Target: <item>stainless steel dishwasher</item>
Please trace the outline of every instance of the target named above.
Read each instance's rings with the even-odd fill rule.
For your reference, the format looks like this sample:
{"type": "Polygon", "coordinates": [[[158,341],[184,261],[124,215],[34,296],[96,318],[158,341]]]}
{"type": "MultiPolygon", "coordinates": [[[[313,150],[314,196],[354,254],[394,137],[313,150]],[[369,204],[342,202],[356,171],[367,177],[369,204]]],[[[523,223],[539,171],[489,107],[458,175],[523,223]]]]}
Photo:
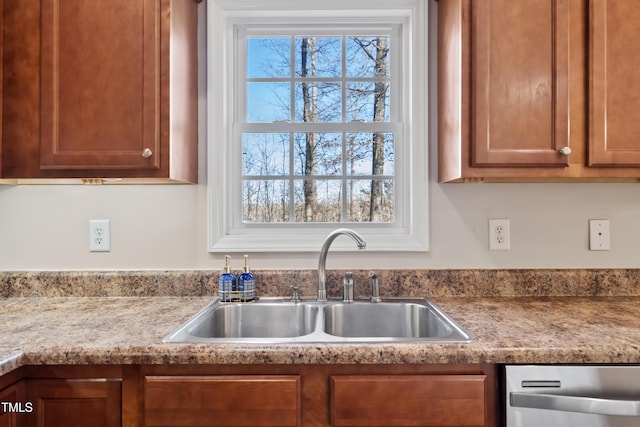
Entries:
{"type": "Polygon", "coordinates": [[[506,369],[506,427],[640,427],[640,366],[588,366],[544,365],[508,365],[506,369]]]}

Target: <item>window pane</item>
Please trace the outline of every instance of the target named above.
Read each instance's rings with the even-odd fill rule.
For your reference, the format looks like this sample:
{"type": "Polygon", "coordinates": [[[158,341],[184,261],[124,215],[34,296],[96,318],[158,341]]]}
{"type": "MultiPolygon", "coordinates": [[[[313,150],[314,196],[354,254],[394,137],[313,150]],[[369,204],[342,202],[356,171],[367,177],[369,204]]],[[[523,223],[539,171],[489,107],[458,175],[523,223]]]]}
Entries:
{"type": "Polygon", "coordinates": [[[251,82],[247,84],[247,122],[265,122],[269,123],[279,121],[290,120],[290,83],[275,83],[251,82]]]}
{"type": "Polygon", "coordinates": [[[324,122],[342,122],[341,88],[341,84],[337,82],[319,82],[311,81],[303,83],[296,83],[295,103],[296,113],[296,121],[309,123],[324,122]]]}
{"type": "Polygon", "coordinates": [[[294,136],[294,149],[295,151],[294,164],[295,175],[337,175],[341,174],[342,168],[342,135],[339,133],[296,133],[294,136]]]}
{"type": "Polygon", "coordinates": [[[394,136],[392,132],[386,133],[355,133],[347,134],[347,160],[348,174],[353,175],[394,175],[394,136]]]}
{"type": "Polygon", "coordinates": [[[296,77],[340,77],[342,74],[342,37],[297,37],[295,41],[296,77]]]}
{"type": "Polygon", "coordinates": [[[243,139],[243,176],[277,176],[288,175],[289,171],[289,155],[290,149],[289,138],[289,134],[285,133],[244,133],[242,137],[243,139]]]}
{"type": "Polygon", "coordinates": [[[346,53],[347,77],[385,77],[390,75],[389,56],[389,50],[390,38],[387,36],[370,36],[360,37],[349,37],[346,41],[346,53]]]}
{"type": "Polygon", "coordinates": [[[391,122],[390,97],[389,36],[274,36],[246,37],[247,78],[243,80],[246,90],[246,117],[240,120],[253,124],[253,132],[242,133],[242,157],[243,218],[245,222],[273,223],[284,222],[313,223],[365,222],[390,223],[394,219],[395,154],[394,132],[361,132],[369,126],[354,122],[379,123],[391,122]],[[327,124],[347,122],[346,132],[316,132],[331,129],[327,124]]]}
{"type": "Polygon", "coordinates": [[[295,222],[341,222],[342,200],[341,193],[342,181],[336,180],[296,180],[294,184],[295,188],[295,222]]]}
{"type": "Polygon", "coordinates": [[[289,222],[289,181],[285,180],[243,180],[243,221],[251,223],[268,223],[289,222]]]}
{"type": "Polygon", "coordinates": [[[247,78],[280,78],[289,77],[291,72],[290,49],[291,40],[290,37],[275,37],[271,38],[247,38],[247,78]]]}
{"type": "Polygon", "coordinates": [[[393,222],[394,214],[394,181],[390,179],[386,180],[353,180],[348,182],[347,195],[347,222],[363,222],[386,223],[393,222]]]}
{"type": "Polygon", "coordinates": [[[385,82],[364,82],[351,82],[347,83],[346,94],[346,121],[390,122],[389,93],[389,84],[385,82]]]}

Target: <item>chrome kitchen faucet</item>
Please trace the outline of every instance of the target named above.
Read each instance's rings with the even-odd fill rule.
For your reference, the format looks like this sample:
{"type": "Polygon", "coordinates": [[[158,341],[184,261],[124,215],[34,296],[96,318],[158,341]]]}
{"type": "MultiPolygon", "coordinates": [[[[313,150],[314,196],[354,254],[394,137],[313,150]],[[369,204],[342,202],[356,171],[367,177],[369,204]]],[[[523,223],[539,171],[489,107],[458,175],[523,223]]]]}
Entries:
{"type": "Polygon", "coordinates": [[[351,229],[341,228],[342,229],[337,229],[329,234],[323,243],[320,253],[318,267],[318,290],[317,301],[322,302],[327,302],[326,281],[326,259],[328,251],[333,241],[340,235],[346,235],[352,238],[355,242],[358,248],[362,250],[366,248],[366,242],[361,235],[351,229]]]}

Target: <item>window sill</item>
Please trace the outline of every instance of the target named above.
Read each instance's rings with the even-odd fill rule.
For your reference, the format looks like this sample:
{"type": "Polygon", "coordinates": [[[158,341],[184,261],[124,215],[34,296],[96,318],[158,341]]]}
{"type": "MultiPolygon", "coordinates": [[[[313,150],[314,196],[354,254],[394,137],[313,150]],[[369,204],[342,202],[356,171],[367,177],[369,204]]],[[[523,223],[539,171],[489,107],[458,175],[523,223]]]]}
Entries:
{"type": "MultiPolygon", "coordinates": [[[[213,253],[254,252],[319,252],[323,242],[329,232],[320,234],[276,235],[226,235],[212,241],[209,251],[213,253]]],[[[366,252],[428,252],[428,245],[426,234],[421,239],[414,235],[382,234],[370,234],[363,232],[362,235],[367,243],[366,252]]],[[[358,252],[359,250],[350,238],[337,238],[332,245],[332,252],[358,252]]]]}

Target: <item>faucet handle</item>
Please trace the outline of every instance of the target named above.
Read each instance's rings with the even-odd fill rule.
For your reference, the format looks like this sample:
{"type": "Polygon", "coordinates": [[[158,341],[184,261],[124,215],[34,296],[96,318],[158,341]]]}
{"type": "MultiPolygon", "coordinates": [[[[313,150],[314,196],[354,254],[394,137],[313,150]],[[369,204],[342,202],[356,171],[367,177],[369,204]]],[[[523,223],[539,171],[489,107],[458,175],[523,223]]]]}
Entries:
{"type": "Polygon", "coordinates": [[[343,302],[353,302],[354,296],[354,287],[353,272],[346,272],[343,281],[343,302]]]}
{"type": "Polygon", "coordinates": [[[299,293],[299,286],[290,286],[290,287],[292,291],[292,296],[290,301],[296,303],[301,301],[301,299],[299,293]]]}
{"type": "Polygon", "coordinates": [[[382,301],[379,290],[379,282],[377,274],[373,271],[369,271],[368,276],[371,278],[372,282],[371,286],[372,290],[372,294],[370,300],[373,303],[377,303],[382,301]]]}

